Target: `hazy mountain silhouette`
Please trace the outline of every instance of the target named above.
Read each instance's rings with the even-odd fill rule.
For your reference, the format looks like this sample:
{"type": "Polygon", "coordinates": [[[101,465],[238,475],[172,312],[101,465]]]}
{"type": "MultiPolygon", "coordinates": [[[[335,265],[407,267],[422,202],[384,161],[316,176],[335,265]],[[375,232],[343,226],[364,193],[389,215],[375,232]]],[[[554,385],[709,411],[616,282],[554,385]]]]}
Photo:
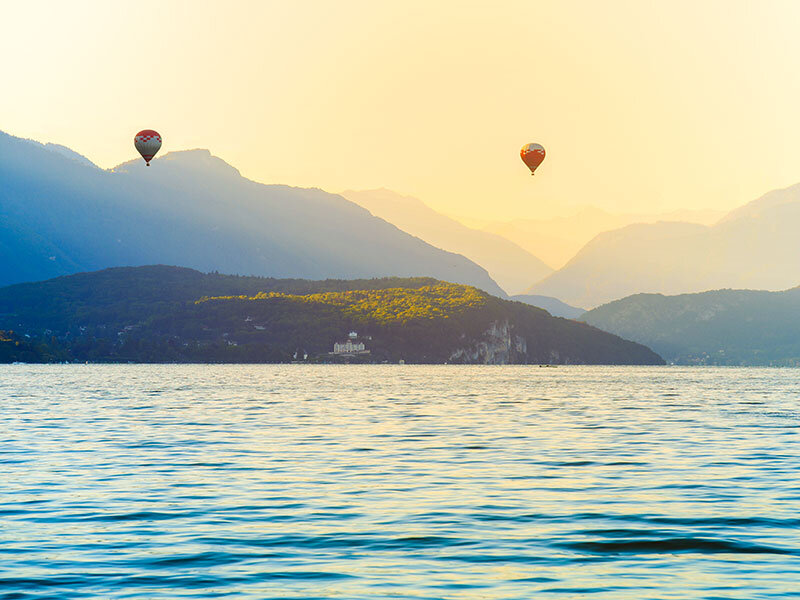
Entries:
{"type": "Polygon", "coordinates": [[[440,250],[402,231],[342,197],[319,190],[260,184],[243,178],[236,169],[204,150],[173,152],[155,160],[148,169],[141,160],[130,161],[110,171],[101,170],[66,148],[54,148],[0,133],[0,285],[110,267],[166,263],[203,270],[280,277],[339,278],[422,275],[475,286],[494,294],[504,295],[485,270],[462,256],[440,250]]]}
{"type": "Polygon", "coordinates": [[[800,184],[785,189],[774,191],[732,212],[712,227],[685,223],[639,224],[600,234],[583,248],[566,266],[530,288],[529,293],[553,296],[574,305],[592,307],[636,293],[647,292],[674,294],[724,288],[741,288],[779,290],[795,286],[800,281],[800,184]]]}
{"type": "Polygon", "coordinates": [[[61,154],[61,155],[76,161],[86,166],[97,167],[91,160],[86,157],[63,145],[51,143],[46,143],[42,146],[48,150],[61,154]]]}
{"type": "Polygon", "coordinates": [[[538,307],[548,311],[552,316],[570,319],[577,319],[585,313],[585,309],[575,307],[567,304],[556,298],[547,296],[537,295],[513,295],[509,299],[538,307]]]}
{"type": "Polygon", "coordinates": [[[785,291],[777,292],[742,290],[719,290],[701,293],[666,296],[659,294],[638,294],[600,306],[582,316],[583,320],[594,326],[649,346],[670,362],[681,364],[756,365],[800,365],[800,287],[785,291]]]}
{"type": "Polygon", "coordinates": [[[539,257],[553,268],[561,268],[587,243],[600,233],[638,223],[653,223],[661,221],[677,221],[710,225],[716,222],[725,215],[725,211],[719,211],[706,209],[692,210],[679,210],[662,213],[612,213],[593,206],[588,206],[580,209],[571,215],[540,219],[519,219],[503,222],[496,222],[484,225],[483,229],[500,235],[516,243],[521,247],[539,257]]]}
{"type": "Polygon", "coordinates": [[[485,268],[493,279],[509,294],[520,293],[532,283],[548,275],[553,271],[542,260],[502,236],[468,227],[432,209],[417,198],[401,195],[386,189],[362,191],[349,190],[341,193],[344,197],[360,205],[376,216],[386,220],[407,232],[445,250],[461,254],[485,268]]]}

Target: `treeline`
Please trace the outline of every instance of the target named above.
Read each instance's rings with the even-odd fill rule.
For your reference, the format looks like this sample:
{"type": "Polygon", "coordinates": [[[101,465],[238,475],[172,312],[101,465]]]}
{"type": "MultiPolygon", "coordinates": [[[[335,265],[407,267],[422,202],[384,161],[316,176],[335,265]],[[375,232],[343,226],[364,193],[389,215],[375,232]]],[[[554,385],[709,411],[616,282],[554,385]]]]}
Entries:
{"type": "Polygon", "coordinates": [[[41,340],[29,340],[12,331],[0,330],[0,363],[29,362],[35,363],[64,361],[70,359],[70,354],[64,350],[56,340],[49,344],[41,340]]]}

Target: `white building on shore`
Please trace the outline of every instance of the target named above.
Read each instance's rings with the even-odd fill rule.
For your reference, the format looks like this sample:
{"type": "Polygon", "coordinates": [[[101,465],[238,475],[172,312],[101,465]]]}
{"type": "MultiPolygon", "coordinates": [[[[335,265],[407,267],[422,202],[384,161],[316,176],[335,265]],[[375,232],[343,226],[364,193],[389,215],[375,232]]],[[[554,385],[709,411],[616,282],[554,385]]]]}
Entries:
{"type": "Polygon", "coordinates": [[[333,352],[330,354],[339,355],[345,355],[368,354],[371,352],[366,349],[364,342],[359,340],[357,332],[351,331],[348,336],[348,340],[341,342],[335,342],[333,346],[333,352]]]}

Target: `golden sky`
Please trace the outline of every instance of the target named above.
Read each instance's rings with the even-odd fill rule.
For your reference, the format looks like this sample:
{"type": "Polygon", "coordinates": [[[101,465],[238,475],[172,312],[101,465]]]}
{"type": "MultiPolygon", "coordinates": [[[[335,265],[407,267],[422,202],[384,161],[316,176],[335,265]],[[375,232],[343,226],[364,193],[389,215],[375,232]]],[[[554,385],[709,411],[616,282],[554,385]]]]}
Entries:
{"type": "Polygon", "coordinates": [[[254,180],[333,190],[385,187],[419,197],[444,212],[487,219],[533,217],[588,203],[611,210],[645,212],[683,208],[732,208],[800,178],[800,2],[715,0],[491,1],[406,0],[254,1],[25,2],[2,0],[0,129],[15,135],[66,144],[107,168],[135,156],[131,137],[142,128],[155,128],[166,138],[162,151],[206,147],[254,180]],[[518,158],[519,147],[532,140],[544,144],[549,155],[533,178],[518,158]]]}

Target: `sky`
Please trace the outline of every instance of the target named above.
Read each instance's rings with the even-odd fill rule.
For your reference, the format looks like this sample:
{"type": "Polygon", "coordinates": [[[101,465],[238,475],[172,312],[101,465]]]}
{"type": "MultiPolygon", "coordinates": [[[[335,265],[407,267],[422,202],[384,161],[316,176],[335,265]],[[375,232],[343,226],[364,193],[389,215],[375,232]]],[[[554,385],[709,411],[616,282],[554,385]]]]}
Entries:
{"type": "Polygon", "coordinates": [[[131,139],[139,129],[154,128],[164,136],[163,152],[206,147],[254,180],[336,191],[384,187],[418,197],[438,210],[477,219],[506,220],[563,214],[582,204],[617,212],[648,212],[690,208],[732,209],[773,189],[800,182],[800,2],[716,0],[492,1],[227,1],[45,2],[0,0],[3,17],[1,43],[0,129],[14,135],[68,145],[106,169],[136,156],[131,139]],[[519,159],[519,148],[529,141],[543,144],[549,154],[533,178],[519,159]]]}

